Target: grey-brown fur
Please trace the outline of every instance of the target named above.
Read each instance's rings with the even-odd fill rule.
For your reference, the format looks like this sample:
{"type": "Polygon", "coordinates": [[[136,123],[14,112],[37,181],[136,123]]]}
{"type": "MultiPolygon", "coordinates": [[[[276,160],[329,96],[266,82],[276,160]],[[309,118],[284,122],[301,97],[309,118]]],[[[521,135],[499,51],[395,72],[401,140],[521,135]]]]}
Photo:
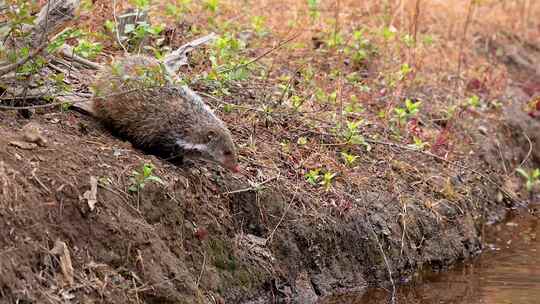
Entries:
{"type": "Polygon", "coordinates": [[[154,59],[143,56],[129,56],[114,63],[100,71],[93,86],[96,97],[93,105],[95,114],[108,126],[120,135],[130,140],[134,145],[164,157],[201,157],[216,162],[233,171],[237,171],[236,151],[229,131],[224,124],[201,99],[201,98],[185,86],[169,85],[159,63],[154,59]]]}

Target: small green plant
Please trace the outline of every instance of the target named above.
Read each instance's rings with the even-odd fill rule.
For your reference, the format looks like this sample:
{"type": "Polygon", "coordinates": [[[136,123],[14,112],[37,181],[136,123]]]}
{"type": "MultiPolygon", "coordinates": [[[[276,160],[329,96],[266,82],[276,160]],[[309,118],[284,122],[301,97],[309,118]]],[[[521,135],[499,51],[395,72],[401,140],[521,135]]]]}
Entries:
{"type": "Polygon", "coordinates": [[[409,34],[404,34],[401,39],[404,44],[409,48],[412,48],[414,46],[415,42],[414,38],[413,36],[409,34]]]}
{"type": "Polygon", "coordinates": [[[404,126],[410,118],[414,117],[419,111],[422,103],[421,101],[413,102],[409,99],[406,99],[404,108],[400,108],[400,107],[394,109],[395,115],[396,115],[394,120],[398,120],[397,121],[400,126],[404,126]]]}
{"type": "Polygon", "coordinates": [[[313,20],[318,19],[320,16],[319,4],[320,0],[307,0],[308,7],[310,18],[313,20]]]}
{"type": "Polygon", "coordinates": [[[81,39],[78,41],[78,45],[74,48],[74,52],[78,55],[82,57],[90,59],[94,59],[97,55],[101,53],[103,47],[100,43],[96,43],[89,41],[85,39],[81,39]]]}
{"type": "Polygon", "coordinates": [[[142,10],[146,10],[150,7],[151,1],[152,0],[129,0],[129,3],[137,8],[137,9],[142,10]]]}
{"type": "Polygon", "coordinates": [[[231,113],[234,109],[234,104],[227,103],[225,104],[224,104],[222,108],[223,110],[223,112],[227,113],[231,113]]]}
{"type": "Polygon", "coordinates": [[[372,56],[378,53],[376,46],[368,39],[364,30],[357,30],[353,32],[353,37],[352,42],[349,46],[345,48],[345,54],[351,56],[352,62],[357,66],[361,66],[371,59],[372,56]]]}
{"type": "Polygon", "coordinates": [[[434,44],[435,42],[435,37],[431,35],[424,35],[422,38],[422,43],[426,46],[428,47],[434,44]]]}
{"type": "Polygon", "coordinates": [[[320,88],[317,88],[314,93],[315,99],[320,103],[335,103],[337,99],[337,91],[334,91],[330,93],[327,93],[320,88]]]}
{"type": "Polygon", "coordinates": [[[321,169],[319,168],[320,169],[315,169],[311,170],[305,175],[306,179],[309,183],[313,185],[317,185],[321,177],[321,169]]]}
{"type": "Polygon", "coordinates": [[[346,105],[344,111],[349,114],[359,114],[364,112],[366,110],[361,106],[363,105],[359,104],[358,99],[356,96],[357,95],[352,95],[348,98],[350,98],[350,102],[346,105]]]}
{"type": "Polygon", "coordinates": [[[158,37],[163,30],[165,25],[151,25],[146,22],[142,21],[135,24],[126,24],[124,31],[125,37],[121,37],[121,39],[127,41],[129,45],[133,46],[136,48],[140,48],[142,44],[146,38],[154,38],[158,37]]]}
{"type": "Polygon", "coordinates": [[[268,30],[265,26],[266,19],[262,16],[254,16],[252,17],[251,18],[251,26],[257,35],[260,37],[266,36],[268,34],[268,30]]]}
{"type": "Polygon", "coordinates": [[[282,152],[286,153],[290,153],[291,149],[290,146],[290,142],[288,140],[284,140],[280,142],[280,147],[281,145],[282,152]]]}
{"type": "Polygon", "coordinates": [[[539,183],[540,175],[540,169],[537,168],[528,173],[524,168],[519,168],[515,171],[519,174],[526,180],[526,184],[525,184],[527,192],[532,192],[534,186],[539,183]]]}
{"type": "Polygon", "coordinates": [[[336,175],[338,175],[335,173],[327,172],[326,171],[322,177],[322,180],[318,183],[321,185],[325,188],[326,191],[328,191],[332,185],[333,180],[336,175]]]}
{"type": "Polygon", "coordinates": [[[429,147],[429,143],[423,141],[422,139],[415,136],[413,138],[413,143],[409,145],[407,145],[411,148],[418,150],[424,150],[428,145],[429,147]]]}
{"type": "Polygon", "coordinates": [[[210,12],[212,13],[216,13],[219,7],[219,0],[206,0],[204,3],[204,8],[210,12]]]}
{"type": "Polygon", "coordinates": [[[337,174],[336,173],[332,173],[328,171],[324,173],[321,173],[322,169],[318,168],[320,169],[314,169],[309,171],[305,176],[307,181],[311,184],[315,186],[316,185],[321,185],[328,191],[332,185],[333,180],[334,178],[337,174]]]}
{"type": "Polygon", "coordinates": [[[134,192],[139,192],[144,188],[147,183],[151,182],[155,182],[163,184],[163,181],[158,177],[152,174],[154,169],[153,165],[149,163],[145,163],[139,171],[136,170],[132,172],[132,175],[130,179],[131,186],[128,189],[129,191],[134,192]]]}
{"type": "Polygon", "coordinates": [[[400,81],[405,79],[412,71],[412,69],[408,63],[403,63],[400,68],[399,72],[398,73],[398,77],[400,81]]]}
{"type": "Polygon", "coordinates": [[[479,108],[480,106],[480,98],[476,95],[474,95],[470,97],[466,100],[467,105],[473,108],[479,108]]]}
{"type": "Polygon", "coordinates": [[[344,38],[341,32],[337,31],[331,31],[328,36],[325,40],[326,45],[330,48],[337,48],[343,45],[344,43],[344,38]]]}
{"type": "Polygon", "coordinates": [[[341,155],[345,163],[348,167],[353,167],[356,161],[359,157],[359,156],[352,154],[350,154],[342,150],[341,155]]]}
{"type": "Polygon", "coordinates": [[[304,101],[305,100],[301,97],[297,95],[292,95],[294,96],[291,96],[290,100],[289,100],[291,104],[295,111],[298,111],[301,106],[303,105],[304,101]]]}
{"type": "Polygon", "coordinates": [[[347,121],[345,129],[341,131],[341,137],[345,140],[347,144],[360,145],[364,146],[368,152],[371,150],[371,144],[367,143],[364,137],[360,132],[359,128],[364,122],[362,119],[357,121],[347,121]]]}
{"type": "Polygon", "coordinates": [[[212,70],[207,73],[203,76],[202,80],[215,87],[214,93],[218,95],[230,95],[228,88],[232,82],[244,80],[248,78],[252,70],[249,66],[244,64],[249,61],[242,55],[242,51],[246,46],[244,41],[237,39],[233,33],[226,33],[215,40],[210,49],[209,59],[212,65],[212,70]]]}
{"type": "Polygon", "coordinates": [[[386,42],[394,38],[396,34],[397,31],[393,26],[387,27],[386,26],[381,29],[380,34],[386,42]]]}

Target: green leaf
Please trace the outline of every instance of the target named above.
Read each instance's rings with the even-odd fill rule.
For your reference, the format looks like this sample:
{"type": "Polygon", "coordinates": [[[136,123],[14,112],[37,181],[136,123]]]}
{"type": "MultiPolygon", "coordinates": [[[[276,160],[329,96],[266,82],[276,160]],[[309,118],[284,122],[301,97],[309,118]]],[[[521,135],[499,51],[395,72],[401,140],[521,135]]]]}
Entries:
{"type": "Polygon", "coordinates": [[[153,176],[150,176],[145,180],[150,181],[151,181],[159,183],[159,184],[163,184],[163,182],[159,177],[155,176],[151,175],[153,176]]]}
{"type": "Polygon", "coordinates": [[[518,173],[523,176],[523,177],[528,179],[529,178],[529,174],[522,168],[517,168],[516,171],[518,173]]]}

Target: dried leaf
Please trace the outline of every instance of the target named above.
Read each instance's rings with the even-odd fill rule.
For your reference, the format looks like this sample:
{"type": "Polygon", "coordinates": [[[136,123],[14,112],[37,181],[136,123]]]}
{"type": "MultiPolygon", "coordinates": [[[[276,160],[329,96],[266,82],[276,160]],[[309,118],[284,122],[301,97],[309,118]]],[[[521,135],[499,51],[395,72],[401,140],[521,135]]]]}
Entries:
{"type": "Polygon", "coordinates": [[[60,261],[61,270],[66,282],[71,286],[74,284],[74,272],[68,247],[64,242],[57,240],[54,247],[50,252],[52,254],[58,257],[60,261]]]}
{"type": "Polygon", "coordinates": [[[92,176],[90,178],[90,183],[91,189],[87,191],[83,194],[83,198],[87,200],[88,205],[91,211],[93,211],[97,202],[97,186],[98,182],[96,177],[92,176]]]}

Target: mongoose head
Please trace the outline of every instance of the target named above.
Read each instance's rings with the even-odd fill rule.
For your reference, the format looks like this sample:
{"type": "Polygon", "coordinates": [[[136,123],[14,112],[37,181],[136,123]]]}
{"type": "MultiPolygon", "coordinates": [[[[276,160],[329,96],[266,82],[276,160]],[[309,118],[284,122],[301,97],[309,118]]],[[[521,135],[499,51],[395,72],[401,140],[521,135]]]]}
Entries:
{"type": "Polygon", "coordinates": [[[207,128],[203,130],[198,134],[199,140],[197,140],[198,144],[192,144],[183,140],[177,140],[177,144],[184,149],[198,152],[201,158],[217,163],[223,167],[235,173],[239,171],[239,169],[236,150],[230,134],[227,129],[216,127],[218,128],[207,128]]]}

